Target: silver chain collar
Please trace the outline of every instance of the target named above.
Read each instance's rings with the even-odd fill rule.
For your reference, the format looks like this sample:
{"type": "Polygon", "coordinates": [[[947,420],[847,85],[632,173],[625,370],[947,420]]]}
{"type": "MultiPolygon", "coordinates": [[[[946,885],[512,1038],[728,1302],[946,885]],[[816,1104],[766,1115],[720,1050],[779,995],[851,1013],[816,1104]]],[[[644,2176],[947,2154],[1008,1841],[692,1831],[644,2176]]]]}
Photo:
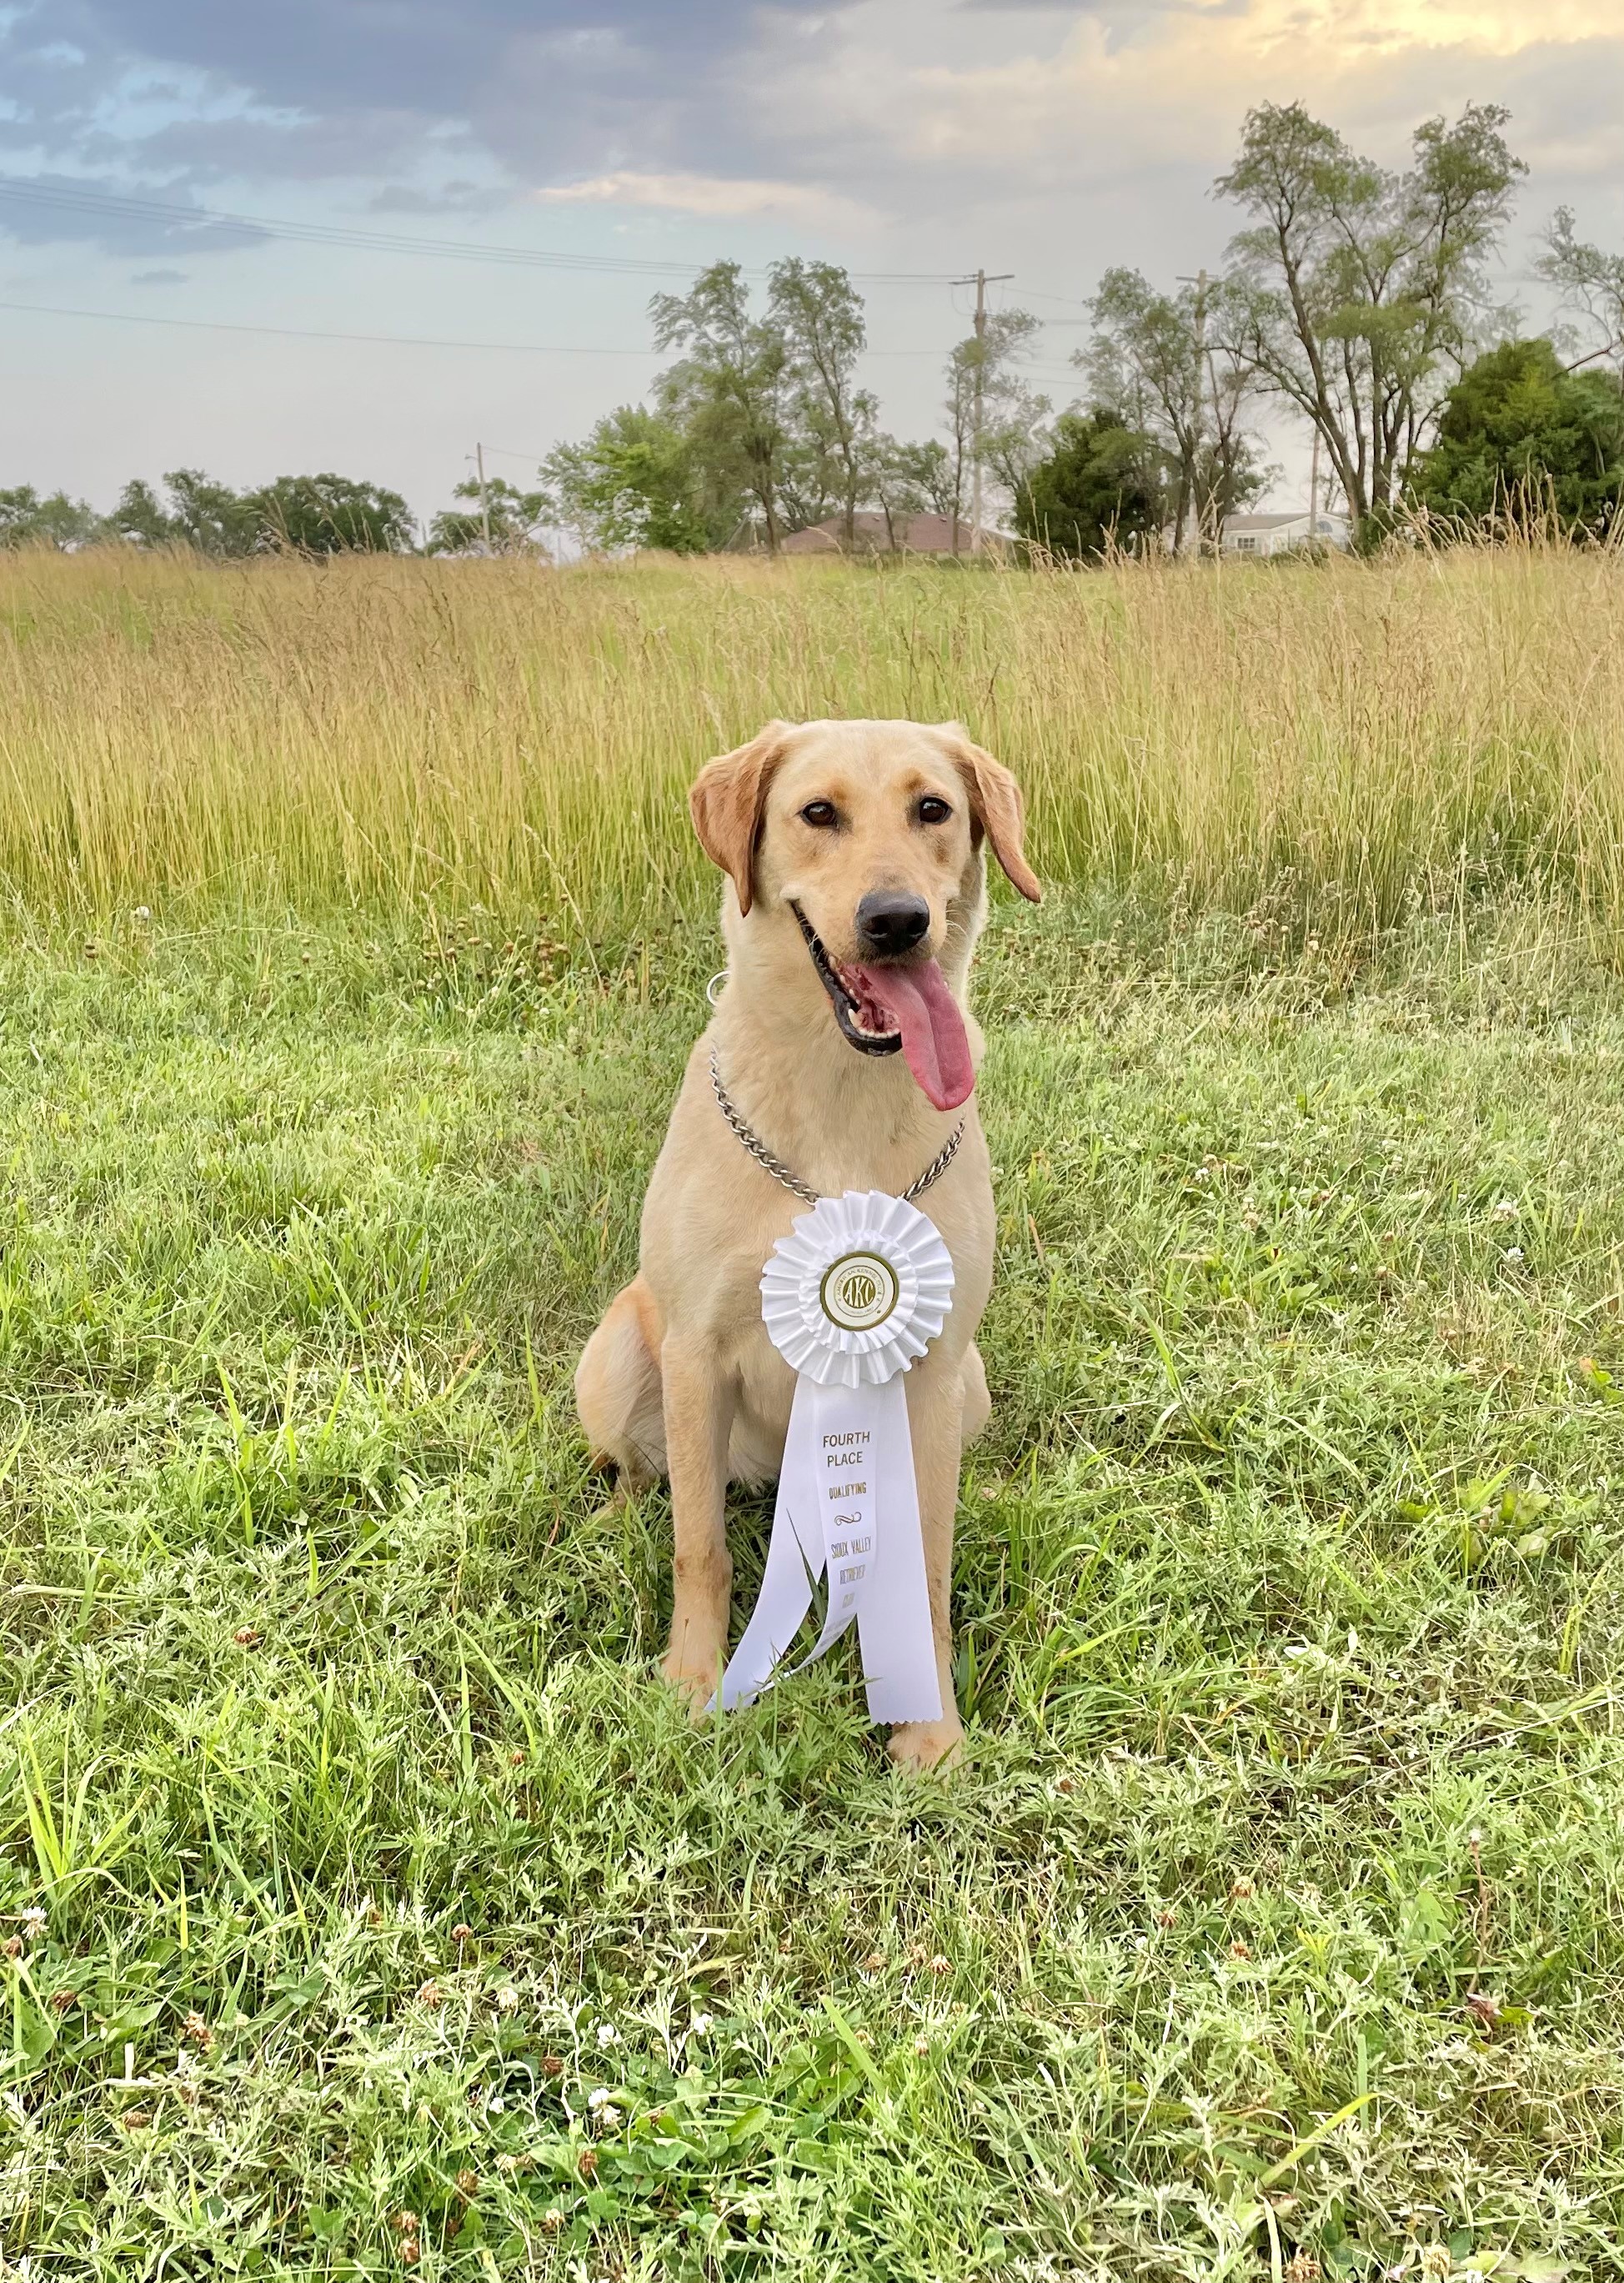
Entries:
{"type": "MultiPolygon", "coordinates": [[[[765,1172],[808,1205],[814,1206],[820,1202],[819,1193],[802,1180],[769,1150],[740,1114],[726,1091],[720,1077],[717,1050],[713,1045],[710,1056],[710,1074],[715,1097],[723,1117],[745,1149],[765,1172]]],[[[966,1126],[961,1118],[936,1157],[902,1195],[903,1200],[912,1202],[932,1186],[949,1167],[960,1149],[966,1126]]]]}

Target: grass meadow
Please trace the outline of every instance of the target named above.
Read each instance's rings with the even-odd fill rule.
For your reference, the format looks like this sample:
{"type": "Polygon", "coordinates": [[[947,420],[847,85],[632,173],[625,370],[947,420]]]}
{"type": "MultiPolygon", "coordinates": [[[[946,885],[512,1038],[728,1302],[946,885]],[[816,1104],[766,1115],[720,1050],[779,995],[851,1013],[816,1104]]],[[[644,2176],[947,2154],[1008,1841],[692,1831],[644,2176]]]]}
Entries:
{"type": "MultiPolygon", "coordinates": [[[[1169,2283],[1592,2279],[1624,2271],[1624,581],[1617,559],[1527,550],[1363,565],[1058,574],[374,563],[228,569],[103,556],[0,562],[0,2277],[187,2283],[227,2277],[1169,2283]],[[587,1473],[568,1402],[574,1354],[633,1257],[638,1203],[716,955],[715,883],[689,838],[682,796],[695,767],[768,715],[955,714],[1022,775],[1045,905],[998,899],[977,974],[1002,1256],[985,1336],[995,1417],[965,1470],[954,1592],[967,1757],[949,1780],[906,1780],[884,1761],[844,1648],[748,1714],[695,1730],[651,1679],[667,1606],[665,1495],[615,1502],[587,1473]]],[[[771,1504],[736,1500],[737,1610],[758,1579],[771,1504]]]]}

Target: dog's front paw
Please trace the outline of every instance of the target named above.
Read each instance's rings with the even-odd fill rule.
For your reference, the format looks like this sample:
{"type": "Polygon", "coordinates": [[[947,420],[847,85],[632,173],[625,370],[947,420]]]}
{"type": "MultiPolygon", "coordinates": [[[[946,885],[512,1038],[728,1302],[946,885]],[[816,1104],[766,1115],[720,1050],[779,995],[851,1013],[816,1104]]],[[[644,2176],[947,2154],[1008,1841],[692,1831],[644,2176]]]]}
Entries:
{"type": "Polygon", "coordinates": [[[686,1703],[693,1718],[699,1721],[718,1691],[720,1675],[726,1662],[726,1640],[721,1638],[706,1650],[688,1636],[680,1643],[673,1641],[662,1663],[662,1676],[686,1703]]]}
{"type": "Polygon", "coordinates": [[[960,1757],[964,1731],[956,1715],[934,1721],[906,1723],[895,1727],[888,1742],[888,1751],[897,1765],[919,1771],[947,1770],[960,1757]]]}

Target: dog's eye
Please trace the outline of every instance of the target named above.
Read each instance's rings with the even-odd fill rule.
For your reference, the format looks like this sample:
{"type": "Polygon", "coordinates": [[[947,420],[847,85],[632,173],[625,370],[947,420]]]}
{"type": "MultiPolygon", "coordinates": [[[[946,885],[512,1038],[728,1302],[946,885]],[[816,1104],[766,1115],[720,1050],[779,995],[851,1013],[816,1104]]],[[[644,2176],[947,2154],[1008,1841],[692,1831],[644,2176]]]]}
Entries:
{"type": "Polygon", "coordinates": [[[952,814],[952,806],[946,800],[936,796],[926,796],[921,801],[918,812],[920,822],[928,824],[938,824],[947,822],[952,814]]]}
{"type": "Polygon", "coordinates": [[[825,830],[833,828],[838,822],[838,813],[834,804],[827,799],[813,800],[803,807],[799,813],[801,820],[815,829],[825,830]]]}

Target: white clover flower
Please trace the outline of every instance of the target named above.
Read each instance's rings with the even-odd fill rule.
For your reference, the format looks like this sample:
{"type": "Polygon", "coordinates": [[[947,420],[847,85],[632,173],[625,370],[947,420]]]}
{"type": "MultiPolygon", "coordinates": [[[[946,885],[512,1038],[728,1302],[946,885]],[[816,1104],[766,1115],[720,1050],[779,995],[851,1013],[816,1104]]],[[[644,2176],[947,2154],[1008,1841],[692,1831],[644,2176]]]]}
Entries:
{"type": "Polygon", "coordinates": [[[607,2050],[622,2041],[620,2032],[612,2023],[603,2022],[598,2025],[596,2031],[596,2041],[600,2050],[607,2050]]]}
{"type": "Polygon", "coordinates": [[[713,2017],[708,2013],[701,2011],[692,2016],[689,2026],[689,2035],[703,2037],[710,2031],[713,2025],[713,2017]]]}
{"type": "Polygon", "coordinates": [[[1498,1199],[1493,1209],[1494,1218],[1510,1220],[1518,1218],[1519,1209],[1517,1199],[1508,1196],[1498,1199]]]}
{"type": "Polygon", "coordinates": [[[1514,1265],[1520,1264],[1525,1257],[1522,1247],[1513,1246],[1505,1250],[1503,1255],[1504,1259],[1508,1263],[1514,1265]]]}

